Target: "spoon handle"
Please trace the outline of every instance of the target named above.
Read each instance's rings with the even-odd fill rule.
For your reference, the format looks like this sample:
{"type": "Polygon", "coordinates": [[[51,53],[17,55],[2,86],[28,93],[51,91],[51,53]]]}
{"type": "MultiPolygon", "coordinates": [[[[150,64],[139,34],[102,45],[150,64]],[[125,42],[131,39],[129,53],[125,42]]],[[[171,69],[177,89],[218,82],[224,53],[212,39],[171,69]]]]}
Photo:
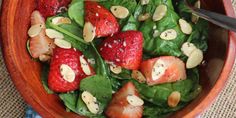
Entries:
{"type": "Polygon", "coordinates": [[[223,28],[236,32],[236,19],[231,17],[230,17],[217,13],[202,9],[197,8],[192,6],[185,0],[185,2],[192,12],[193,13],[206,20],[209,21],[214,24],[222,27],[223,28]]]}

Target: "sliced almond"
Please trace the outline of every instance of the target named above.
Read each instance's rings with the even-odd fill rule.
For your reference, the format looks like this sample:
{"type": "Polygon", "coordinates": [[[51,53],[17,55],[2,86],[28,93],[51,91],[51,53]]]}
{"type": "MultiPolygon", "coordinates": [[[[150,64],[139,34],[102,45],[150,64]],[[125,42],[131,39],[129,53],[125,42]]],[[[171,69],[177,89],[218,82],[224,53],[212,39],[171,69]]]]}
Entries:
{"type": "Polygon", "coordinates": [[[110,65],[110,69],[113,73],[118,74],[122,72],[122,68],[119,66],[114,65],[110,65]]]}
{"type": "Polygon", "coordinates": [[[43,29],[43,25],[41,24],[35,24],[37,25],[32,25],[28,31],[28,35],[31,37],[35,37],[35,36],[39,35],[39,34],[42,30],[43,29]]]}
{"type": "Polygon", "coordinates": [[[173,29],[167,29],[169,30],[165,30],[165,31],[161,33],[160,38],[164,40],[174,40],[177,36],[177,32],[173,29]]]}
{"type": "Polygon", "coordinates": [[[83,37],[86,42],[92,42],[95,37],[96,33],[95,30],[96,32],[96,27],[93,26],[90,22],[86,22],[84,26],[83,33],[83,37]]]}
{"type": "Polygon", "coordinates": [[[161,33],[157,30],[154,30],[153,35],[154,38],[158,37],[160,34],[161,33]]]}
{"type": "Polygon", "coordinates": [[[165,5],[161,5],[157,6],[153,15],[153,21],[159,21],[160,20],[166,15],[167,11],[167,6],[165,5]]]}
{"type": "Polygon", "coordinates": [[[127,99],[128,103],[133,106],[141,106],[145,103],[144,102],[142,99],[135,95],[128,95],[126,99],[127,99]]]}
{"type": "Polygon", "coordinates": [[[118,18],[121,19],[122,19],[126,18],[129,14],[129,10],[126,8],[122,6],[112,6],[110,9],[113,15],[118,18]]]}
{"type": "Polygon", "coordinates": [[[186,68],[190,69],[195,67],[199,65],[199,63],[200,65],[203,60],[203,53],[200,49],[196,49],[189,55],[189,59],[188,57],[186,64],[186,68]]]}
{"type": "Polygon", "coordinates": [[[84,56],[80,56],[80,61],[81,67],[83,71],[86,75],[91,75],[91,71],[88,63],[84,58],[84,56]]]}
{"type": "Polygon", "coordinates": [[[171,93],[168,98],[168,106],[171,107],[176,107],[180,101],[181,97],[181,96],[180,92],[176,91],[175,91],[171,93]]]}
{"type": "Polygon", "coordinates": [[[189,57],[192,52],[197,49],[195,45],[194,44],[189,42],[186,42],[182,45],[181,50],[185,55],[189,57]]]}
{"type": "Polygon", "coordinates": [[[61,48],[68,49],[70,49],[72,47],[71,43],[68,42],[62,39],[55,39],[54,42],[55,45],[61,48]]]}
{"type": "Polygon", "coordinates": [[[56,25],[67,24],[71,24],[71,20],[69,18],[65,17],[56,17],[52,19],[52,24],[56,25]]]}
{"type": "MultiPolygon", "coordinates": [[[[197,16],[197,15],[192,13],[192,15],[191,19],[193,23],[197,23],[198,19],[199,21],[199,16],[197,16]]],[[[199,0],[195,2],[194,7],[199,8],[201,7],[201,3],[200,0],[199,0]]]]}
{"type": "Polygon", "coordinates": [[[144,21],[150,18],[150,14],[148,13],[144,13],[146,14],[140,14],[138,17],[138,21],[144,21]]]}
{"type": "Polygon", "coordinates": [[[146,78],[144,76],[141,72],[137,70],[133,70],[131,76],[133,78],[139,82],[140,83],[145,83],[146,82],[146,78]]]}
{"type": "Polygon", "coordinates": [[[141,5],[147,5],[148,4],[150,0],[141,0],[141,5]]]}
{"type": "Polygon", "coordinates": [[[70,66],[66,65],[67,64],[62,64],[60,67],[60,73],[64,80],[68,81],[69,82],[73,82],[75,79],[75,73],[70,66]]]}
{"type": "Polygon", "coordinates": [[[64,37],[65,36],[61,33],[53,29],[46,29],[46,34],[49,38],[53,39],[58,38],[59,39],[63,39],[64,37]]]}
{"type": "Polygon", "coordinates": [[[158,59],[155,63],[152,70],[152,78],[153,80],[157,80],[163,75],[164,75],[167,68],[165,62],[160,59],[158,59]]]}
{"type": "Polygon", "coordinates": [[[81,97],[83,101],[86,105],[90,112],[94,114],[97,114],[99,110],[99,106],[97,102],[97,100],[90,92],[86,91],[84,91],[81,95],[81,97]]]}
{"type": "Polygon", "coordinates": [[[192,27],[187,21],[183,19],[179,19],[179,24],[182,32],[186,34],[191,34],[192,32],[192,27]]]}
{"type": "Polygon", "coordinates": [[[94,97],[90,92],[86,91],[85,91],[81,94],[82,100],[86,103],[96,101],[94,97]]]}
{"type": "Polygon", "coordinates": [[[40,54],[39,59],[40,61],[44,62],[48,61],[51,57],[48,55],[43,55],[45,54],[41,55],[40,54]]]}

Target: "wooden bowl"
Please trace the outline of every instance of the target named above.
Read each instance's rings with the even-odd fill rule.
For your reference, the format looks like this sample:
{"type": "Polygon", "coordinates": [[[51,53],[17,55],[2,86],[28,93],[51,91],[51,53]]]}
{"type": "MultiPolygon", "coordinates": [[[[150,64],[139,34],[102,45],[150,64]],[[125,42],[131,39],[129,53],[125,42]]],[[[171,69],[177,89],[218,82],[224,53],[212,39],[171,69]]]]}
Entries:
{"type": "MultiPolygon", "coordinates": [[[[41,68],[40,64],[31,60],[26,50],[27,30],[29,28],[30,20],[30,15],[35,7],[35,0],[3,0],[1,22],[1,32],[3,53],[7,68],[14,83],[16,87],[27,103],[33,106],[34,109],[41,115],[46,118],[64,118],[81,117],[79,115],[65,111],[65,108],[56,95],[51,95],[47,94],[42,85],[40,80],[40,76],[41,68]]],[[[192,102],[186,107],[183,110],[179,111],[172,115],[172,117],[183,117],[190,118],[194,117],[198,115],[211,104],[225,85],[233,65],[236,54],[236,35],[233,33],[220,28],[210,24],[209,49],[206,55],[206,66],[202,67],[201,72],[201,84],[203,87],[203,92],[199,96],[199,97],[192,102]]],[[[229,16],[235,17],[233,10],[231,0],[203,0],[202,5],[206,8],[216,12],[225,13],[229,16]]]]}

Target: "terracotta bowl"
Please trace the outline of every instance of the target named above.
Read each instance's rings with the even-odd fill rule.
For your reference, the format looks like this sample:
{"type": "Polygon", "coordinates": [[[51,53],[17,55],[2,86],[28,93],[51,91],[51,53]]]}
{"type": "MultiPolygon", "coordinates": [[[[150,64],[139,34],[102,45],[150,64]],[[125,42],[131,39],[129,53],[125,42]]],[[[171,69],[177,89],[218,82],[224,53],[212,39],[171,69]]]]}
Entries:
{"type": "MultiPolygon", "coordinates": [[[[40,76],[41,68],[40,64],[31,60],[26,50],[27,30],[29,27],[30,19],[30,15],[35,7],[35,0],[3,0],[2,8],[1,23],[1,34],[3,53],[8,70],[15,85],[18,90],[28,104],[32,105],[35,110],[41,115],[46,118],[64,118],[81,117],[79,115],[65,111],[65,108],[56,95],[51,95],[47,94],[42,85],[40,80],[40,76]]],[[[203,91],[198,98],[191,102],[188,106],[172,115],[172,117],[183,117],[190,118],[198,116],[199,114],[211,104],[225,85],[233,65],[236,54],[236,35],[233,33],[225,30],[213,25],[210,25],[209,44],[209,49],[205,57],[206,62],[205,66],[201,67],[201,84],[203,87],[203,91]]],[[[231,0],[202,0],[202,6],[207,9],[217,12],[225,14],[229,16],[235,17],[232,6],[231,0]]]]}

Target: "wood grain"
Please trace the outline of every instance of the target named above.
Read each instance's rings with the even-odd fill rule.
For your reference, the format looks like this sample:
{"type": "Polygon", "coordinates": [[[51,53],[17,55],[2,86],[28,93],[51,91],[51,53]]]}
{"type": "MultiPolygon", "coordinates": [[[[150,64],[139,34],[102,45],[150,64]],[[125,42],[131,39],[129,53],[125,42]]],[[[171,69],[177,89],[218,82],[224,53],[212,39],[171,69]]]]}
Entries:
{"type": "MultiPolygon", "coordinates": [[[[73,113],[66,112],[63,105],[56,95],[48,95],[44,89],[41,83],[40,78],[41,67],[39,63],[31,60],[26,50],[27,30],[29,28],[30,18],[31,13],[35,7],[35,0],[3,0],[1,20],[1,38],[4,58],[9,72],[14,83],[20,93],[26,101],[28,103],[41,115],[46,118],[68,118],[81,117],[73,113]]],[[[206,61],[210,63],[215,59],[222,60],[222,62],[214,64],[209,67],[202,67],[201,76],[201,83],[203,86],[203,91],[200,96],[185,108],[182,110],[172,115],[171,117],[184,117],[188,118],[197,116],[214,101],[215,97],[217,96],[224,86],[227,80],[229,73],[232,68],[235,57],[236,51],[236,44],[235,40],[236,38],[235,33],[229,32],[229,38],[220,36],[227,36],[228,32],[218,27],[211,25],[209,42],[211,42],[209,46],[209,50],[206,56],[206,61]],[[214,50],[220,48],[221,51],[216,50],[214,50]],[[210,74],[208,73],[213,73],[217,75],[210,74]],[[217,69],[221,70],[216,72],[217,69]]],[[[235,17],[232,6],[230,0],[223,0],[223,4],[220,0],[217,1],[213,0],[206,0],[202,2],[206,8],[217,12],[226,13],[230,16],[235,17]]]]}

